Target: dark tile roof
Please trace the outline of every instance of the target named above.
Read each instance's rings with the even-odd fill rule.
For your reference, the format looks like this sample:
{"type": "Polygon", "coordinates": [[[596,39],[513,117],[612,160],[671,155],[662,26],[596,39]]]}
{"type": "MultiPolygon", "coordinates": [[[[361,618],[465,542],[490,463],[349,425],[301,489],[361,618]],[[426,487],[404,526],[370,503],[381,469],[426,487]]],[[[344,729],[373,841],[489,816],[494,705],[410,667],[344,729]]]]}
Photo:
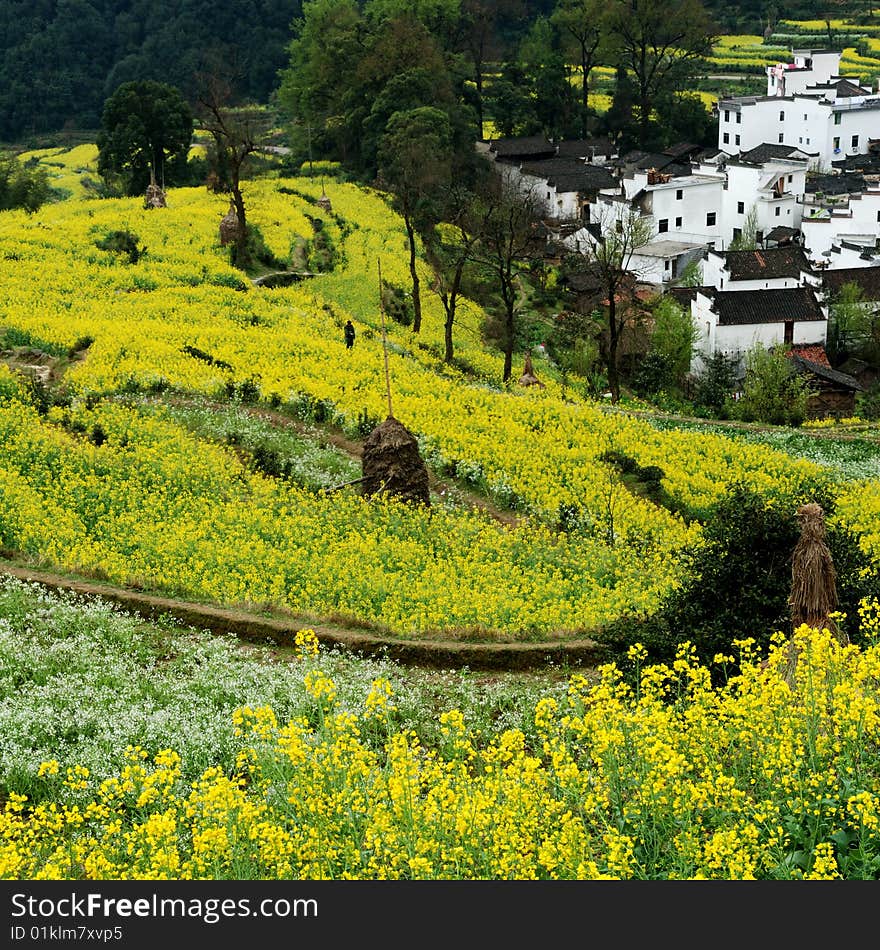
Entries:
{"type": "Polygon", "coordinates": [[[790,321],[820,321],[826,319],[811,287],[746,291],[719,291],[714,294],[713,310],[718,314],[718,323],[725,326],[772,323],[790,321]]]}
{"type": "Polygon", "coordinates": [[[765,241],[771,241],[780,242],[789,240],[800,232],[796,229],[786,226],[777,226],[765,235],[765,241]]]}
{"type": "Polygon", "coordinates": [[[685,158],[689,158],[702,150],[702,146],[693,143],[681,142],[669,146],[662,150],[663,154],[670,156],[677,159],[685,158]]]}
{"type": "Polygon", "coordinates": [[[807,179],[805,189],[807,193],[820,193],[828,195],[851,194],[858,194],[865,190],[866,184],[863,175],[855,173],[840,173],[834,174],[820,175],[807,179]]]}
{"type": "Polygon", "coordinates": [[[864,387],[853,377],[824,365],[806,359],[794,352],[789,352],[787,355],[796,369],[803,374],[810,374],[827,383],[831,384],[836,388],[854,391],[862,391],[864,387]]]}
{"type": "Polygon", "coordinates": [[[511,137],[495,139],[489,144],[489,151],[495,153],[497,158],[505,158],[509,159],[522,157],[553,156],[556,152],[556,147],[543,136],[533,136],[529,137],[511,137]]]}
{"type": "Polygon", "coordinates": [[[880,173],[880,154],[869,152],[870,153],[849,156],[839,161],[833,161],[831,166],[837,169],[842,173],[856,173],[876,175],[880,173]]]}
{"type": "Polygon", "coordinates": [[[795,152],[800,150],[798,147],[772,143],[764,143],[744,152],[740,152],[738,160],[750,163],[759,164],[776,159],[785,159],[791,156],[795,152]]]}
{"type": "Polygon", "coordinates": [[[669,287],[665,292],[666,295],[671,297],[675,302],[687,312],[690,308],[691,301],[695,299],[697,292],[700,292],[707,296],[713,295],[715,291],[714,287],[708,286],[688,287],[681,286],[677,287],[669,287]]]}
{"type": "Polygon", "coordinates": [[[595,192],[603,188],[611,188],[617,186],[617,180],[608,168],[600,165],[591,165],[576,159],[554,157],[532,162],[524,162],[521,166],[521,173],[544,179],[559,192],[595,192]]]}
{"type": "Polygon", "coordinates": [[[588,159],[597,154],[611,156],[615,151],[609,138],[605,137],[577,140],[563,140],[558,142],[557,155],[562,158],[575,158],[588,159]]]}
{"type": "Polygon", "coordinates": [[[866,91],[855,82],[845,78],[841,78],[834,86],[838,98],[846,98],[866,95],[866,91]]]}
{"type": "Polygon", "coordinates": [[[804,252],[799,246],[787,246],[758,250],[739,250],[723,252],[725,263],[732,280],[749,280],[783,278],[798,278],[802,271],[810,272],[811,268],[804,252]]]}
{"type": "Polygon", "coordinates": [[[822,279],[823,288],[831,294],[837,294],[846,283],[854,283],[858,285],[862,292],[864,299],[870,301],[880,301],[880,266],[830,269],[823,272],[822,279]]]}

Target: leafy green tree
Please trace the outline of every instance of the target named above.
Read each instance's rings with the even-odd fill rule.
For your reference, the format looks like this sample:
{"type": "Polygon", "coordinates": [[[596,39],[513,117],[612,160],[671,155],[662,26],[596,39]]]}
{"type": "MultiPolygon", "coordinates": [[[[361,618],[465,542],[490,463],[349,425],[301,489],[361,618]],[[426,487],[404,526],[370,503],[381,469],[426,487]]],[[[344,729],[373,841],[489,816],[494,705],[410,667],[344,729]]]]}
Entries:
{"type": "Polygon", "coordinates": [[[619,62],[632,74],[635,90],[635,100],[641,143],[649,142],[652,116],[657,100],[662,96],[686,89],[688,81],[697,74],[702,59],[710,55],[717,35],[701,0],[609,0],[609,30],[615,38],[619,62]]]}
{"type": "Polygon", "coordinates": [[[31,168],[21,164],[15,156],[0,154],[0,211],[20,208],[29,213],[35,213],[48,199],[52,192],[46,170],[37,168],[31,168]]]}
{"type": "Polygon", "coordinates": [[[812,392],[806,379],[797,372],[782,348],[767,349],[759,343],[746,352],[743,395],[737,405],[737,414],[744,418],[779,425],[799,425],[806,417],[807,405],[812,392]]]}
{"type": "Polygon", "coordinates": [[[717,350],[710,358],[703,357],[703,369],[697,379],[694,400],[696,406],[714,416],[726,419],[729,409],[729,403],[734,393],[737,380],[738,360],[717,350]]]}
{"type": "Polygon", "coordinates": [[[519,46],[518,61],[533,102],[534,114],[543,133],[553,139],[571,137],[578,134],[577,105],[574,89],[570,81],[570,68],[555,32],[548,18],[538,17],[519,46]]]}
{"type": "Polygon", "coordinates": [[[718,139],[717,118],[713,116],[699,96],[689,92],[675,92],[659,96],[656,101],[655,111],[660,141],[665,146],[684,141],[706,146],[714,146],[718,139]]]}
{"type": "Polygon", "coordinates": [[[98,171],[109,184],[117,182],[125,195],[136,195],[144,192],[153,174],[160,183],[171,185],[186,180],[186,166],[194,128],[192,111],[178,89],[163,83],[145,80],[126,83],[117,88],[105,103],[102,115],[102,129],[98,136],[98,171]]]}
{"type": "Polygon", "coordinates": [[[402,215],[407,232],[413,306],[413,332],[419,333],[422,319],[420,283],[417,267],[417,235],[426,231],[436,220],[440,190],[450,185],[452,173],[452,133],[448,113],[433,107],[424,106],[413,109],[395,112],[389,120],[378,150],[379,184],[393,192],[395,205],[402,215]]]}
{"type": "Polygon", "coordinates": [[[680,389],[690,369],[695,344],[699,336],[699,332],[692,319],[690,311],[679,306],[674,299],[668,296],[661,296],[653,308],[654,327],[650,339],[650,354],[664,370],[661,388],[680,389]]]}
{"type": "Polygon", "coordinates": [[[850,282],[843,285],[830,303],[827,345],[829,359],[836,364],[844,359],[852,352],[853,347],[870,339],[876,318],[865,305],[863,292],[857,283],[850,282]]]}

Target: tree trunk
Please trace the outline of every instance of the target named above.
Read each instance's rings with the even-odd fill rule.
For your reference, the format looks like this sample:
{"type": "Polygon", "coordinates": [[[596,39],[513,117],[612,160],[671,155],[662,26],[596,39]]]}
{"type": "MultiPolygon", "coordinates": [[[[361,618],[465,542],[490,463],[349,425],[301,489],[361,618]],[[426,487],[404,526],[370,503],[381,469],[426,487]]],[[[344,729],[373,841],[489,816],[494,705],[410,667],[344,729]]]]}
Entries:
{"type": "Polygon", "coordinates": [[[420,332],[422,318],[420,292],[420,281],[417,270],[416,237],[410,217],[407,213],[404,217],[409,243],[409,267],[411,276],[413,304],[413,333],[420,332]]]}
{"type": "Polygon", "coordinates": [[[588,138],[588,106],[589,100],[588,77],[588,64],[586,55],[582,55],[582,114],[581,121],[582,139],[588,138]]]}
{"type": "Polygon", "coordinates": [[[455,316],[456,304],[456,300],[453,295],[448,301],[444,301],[444,305],[446,313],[446,318],[444,326],[444,332],[445,350],[444,361],[448,364],[452,363],[454,354],[453,347],[453,327],[455,316]]]}
{"type": "Polygon", "coordinates": [[[474,62],[475,71],[476,101],[478,128],[479,132],[478,137],[481,142],[484,138],[484,119],[483,96],[483,79],[482,60],[474,62]]]}
{"type": "Polygon", "coordinates": [[[252,263],[248,260],[247,243],[247,228],[245,206],[239,182],[239,176],[236,170],[232,178],[232,193],[238,219],[238,228],[236,238],[236,244],[237,266],[242,267],[248,266],[252,263]]]}
{"type": "Polygon", "coordinates": [[[615,288],[611,288],[609,295],[609,338],[607,366],[609,386],[612,404],[618,404],[620,396],[620,388],[617,361],[618,356],[619,328],[617,322],[615,288]]]}

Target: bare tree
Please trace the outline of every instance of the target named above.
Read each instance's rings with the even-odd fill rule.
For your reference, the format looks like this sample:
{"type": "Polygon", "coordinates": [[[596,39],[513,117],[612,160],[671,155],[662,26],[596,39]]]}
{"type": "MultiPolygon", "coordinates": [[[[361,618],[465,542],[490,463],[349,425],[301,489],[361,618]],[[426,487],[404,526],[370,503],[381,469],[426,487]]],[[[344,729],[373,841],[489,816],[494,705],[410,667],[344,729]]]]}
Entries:
{"type": "Polygon", "coordinates": [[[484,220],[481,234],[474,256],[475,261],[488,269],[492,274],[503,305],[504,317],[504,361],[503,378],[505,382],[511,378],[513,353],[520,294],[520,273],[523,265],[537,256],[535,225],[540,219],[540,206],[535,194],[518,192],[513,187],[503,187],[491,198],[484,220]]]}
{"type": "Polygon", "coordinates": [[[651,220],[633,207],[616,203],[599,212],[598,220],[594,220],[598,234],[591,232],[592,238],[583,257],[582,266],[591,270],[603,299],[599,301],[603,315],[603,325],[599,340],[600,354],[606,367],[612,402],[617,403],[620,397],[620,384],[618,358],[621,340],[628,325],[632,323],[637,311],[635,290],[640,271],[633,261],[639,250],[649,242],[652,236],[651,220]]]}
{"type": "Polygon", "coordinates": [[[198,74],[197,110],[202,127],[213,137],[216,153],[217,187],[230,193],[237,217],[235,244],[236,266],[245,267],[251,263],[248,259],[246,210],[241,187],[241,179],[248,157],[264,149],[269,120],[265,112],[256,106],[235,106],[231,82],[214,71],[198,74]]]}

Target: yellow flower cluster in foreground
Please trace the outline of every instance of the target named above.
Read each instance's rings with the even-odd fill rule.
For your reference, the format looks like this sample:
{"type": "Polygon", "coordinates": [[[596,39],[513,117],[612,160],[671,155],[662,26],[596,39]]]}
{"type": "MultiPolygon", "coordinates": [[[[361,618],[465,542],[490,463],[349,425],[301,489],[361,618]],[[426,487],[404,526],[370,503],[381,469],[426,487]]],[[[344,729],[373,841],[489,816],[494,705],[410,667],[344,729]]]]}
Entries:
{"type": "Polygon", "coordinates": [[[442,713],[440,745],[430,749],[396,726],[393,690],[386,680],[376,680],[359,714],[337,710],[333,682],[323,673],[306,673],[311,712],[282,724],[270,708],[240,708],[234,718],[241,746],[232,775],[211,766],[190,786],[181,781],[179,756],[166,749],[150,760],[145,750],[131,747],[120,775],[97,783],[82,770],[61,782],[54,763],[44,765],[47,798],[37,804],[13,794],[0,817],[0,877],[19,879],[249,879],[452,879],[761,879],[875,878],[880,864],[880,779],[875,752],[880,731],[880,647],[841,647],[832,634],[801,627],[791,645],[780,635],[763,665],[747,640],[739,642],[743,672],[718,689],[684,644],[673,664],[637,669],[633,687],[615,666],[603,667],[596,683],[573,675],[565,701],[543,698],[533,711],[537,738],[531,745],[520,730],[508,730],[487,739],[471,732],[459,711],[442,713]]]}

